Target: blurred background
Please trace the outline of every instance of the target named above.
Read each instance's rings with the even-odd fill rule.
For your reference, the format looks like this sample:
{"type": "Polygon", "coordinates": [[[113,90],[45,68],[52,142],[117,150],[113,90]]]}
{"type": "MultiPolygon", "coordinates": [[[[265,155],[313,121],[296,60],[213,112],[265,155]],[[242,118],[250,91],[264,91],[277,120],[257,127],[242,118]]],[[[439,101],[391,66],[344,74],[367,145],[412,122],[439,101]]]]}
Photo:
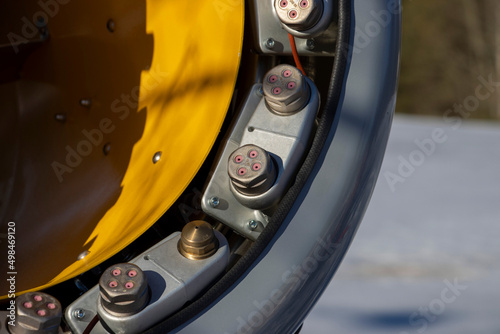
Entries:
{"type": "Polygon", "coordinates": [[[351,247],[333,280],[305,322],[301,334],[361,333],[408,334],[413,333],[452,334],[500,334],[500,82],[500,36],[500,0],[403,0],[403,31],[401,69],[396,113],[385,157],[371,202],[351,247]]]}
{"type": "MultiPolygon", "coordinates": [[[[466,96],[473,94],[478,83],[477,76],[500,78],[500,0],[403,0],[403,32],[401,66],[397,108],[398,113],[442,116],[445,111],[456,103],[462,102],[466,96]]],[[[500,120],[500,94],[496,93],[495,96],[482,103],[476,111],[471,114],[471,118],[500,120]]]]}

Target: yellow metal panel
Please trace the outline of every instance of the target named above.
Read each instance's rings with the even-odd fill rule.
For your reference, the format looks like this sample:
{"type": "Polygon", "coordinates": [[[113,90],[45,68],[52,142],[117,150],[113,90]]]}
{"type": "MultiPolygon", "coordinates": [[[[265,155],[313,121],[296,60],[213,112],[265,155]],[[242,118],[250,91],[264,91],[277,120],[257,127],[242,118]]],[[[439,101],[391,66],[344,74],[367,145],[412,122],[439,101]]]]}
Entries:
{"type": "MultiPolygon", "coordinates": [[[[112,71],[114,76],[107,91],[91,90],[100,84],[86,85],[76,76],[71,76],[75,84],[86,88],[95,101],[107,101],[92,106],[83,127],[77,113],[68,115],[62,130],[56,129],[50,113],[46,136],[56,136],[50,132],[64,131],[64,138],[70,138],[69,147],[79,147],[83,130],[99,129],[104,136],[103,144],[109,142],[111,149],[107,155],[102,154],[101,147],[75,167],[72,172],[59,172],[59,185],[54,180],[58,170],[52,164],[67,153],[57,139],[49,140],[46,146],[61,146],[57,154],[48,149],[44,157],[50,167],[50,181],[38,181],[46,188],[27,190],[18,194],[26,204],[46,196],[72,197],[66,205],[57,207],[57,212],[39,213],[41,218],[50,217],[66,222],[64,226],[50,234],[51,240],[40,240],[40,245],[25,245],[31,252],[38,252],[45,249],[62,256],[47,257],[32,253],[33,260],[17,272],[25,278],[18,282],[18,288],[26,291],[39,290],[61,282],[86,271],[120,251],[150,227],[176,200],[194,177],[208,154],[219,132],[231,99],[238,71],[243,34],[243,0],[187,1],[146,0],[146,32],[154,37],[152,60],[148,70],[141,71],[139,87],[123,88],[121,74],[128,76],[122,67],[114,72],[113,62],[123,63],[123,58],[109,59],[109,70],[105,67],[92,74],[104,79],[112,71]],[[82,260],[76,260],[75,251],[88,250],[88,255],[82,260]],[[109,205],[98,207],[92,204],[100,198],[109,205]],[[76,224],[72,218],[81,216],[84,209],[87,215],[76,224]],[[162,152],[160,161],[153,163],[153,157],[156,152],[162,152]],[[130,150],[120,148],[122,143],[130,142],[130,150]],[[100,108],[105,111],[96,115],[91,112],[100,108]],[[79,187],[85,189],[80,196],[79,187]],[[72,239],[72,232],[79,237],[72,239]]],[[[53,85],[71,85],[55,75],[27,62],[24,78],[31,79],[15,84],[19,94],[42,90],[60,104],[71,103],[79,96],[74,89],[60,86],[62,93],[53,89],[53,85]],[[51,85],[32,82],[49,76],[51,85]]],[[[128,45],[119,51],[139,68],[143,62],[126,54],[141,54],[140,45],[128,45]]],[[[115,34],[129,25],[137,27],[138,16],[130,13],[125,20],[116,20],[115,34]]],[[[16,224],[39,224],[40,222],[24,222],[20,213],[16,224]]],[[[57,110],[58,106],[47,102],[46,110],[57,110]]],[[[21,146],[40,139],[20,140],[21,146]]],[[[86,27],[81,27],[81,34],[91,34],[86,27]]],[[[123,39],[128,38],[127,31],[121,31],[123,39]]],[[[105,38],[94,46],[107,44],[105,38]]],[[[116,5],[133,2],[120,0],[116,5]]],[[[99,10],[98,6],[94,8],[97,16],[99,10]]],[[[96,141],[100,137],[94,132],[96,141]]],[[[80,76],[88,75],[88,70],[80,76]]]]}

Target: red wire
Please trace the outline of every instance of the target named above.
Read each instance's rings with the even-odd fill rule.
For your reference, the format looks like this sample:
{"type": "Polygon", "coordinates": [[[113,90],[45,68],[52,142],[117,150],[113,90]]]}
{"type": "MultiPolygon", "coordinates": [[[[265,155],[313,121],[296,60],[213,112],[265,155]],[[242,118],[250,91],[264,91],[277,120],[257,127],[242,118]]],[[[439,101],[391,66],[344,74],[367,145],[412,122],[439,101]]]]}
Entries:
{"type": "Polygon", "coordinates": [[[90,333],[95,326],[99,320],[98,316],[96,314],[94,317],[88,325],[84,331],[83,334],[90,334],[90,333]]]}
{"type": "Polygon", "coordinates": [[[301,64],[298,54],[295,42],[294,36],[289,33],[288,33],[290,44],[292,50],[292,54],[297,68],[302,72],[305,77],[306,75],[306,74],[301,64]]]}

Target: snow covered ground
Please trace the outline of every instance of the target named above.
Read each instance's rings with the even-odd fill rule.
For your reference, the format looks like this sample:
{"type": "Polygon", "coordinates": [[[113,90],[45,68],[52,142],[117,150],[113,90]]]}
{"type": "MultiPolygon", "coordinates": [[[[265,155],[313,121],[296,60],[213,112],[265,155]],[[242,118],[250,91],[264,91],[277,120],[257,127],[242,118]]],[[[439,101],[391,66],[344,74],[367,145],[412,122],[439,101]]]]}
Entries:
{"type": "Polygon", "coordinates": [[[385,158],[372,200],[352,245],[335,277],[305,322],[302,334],[382,333],[387,334],[500,334],[500,124],[472,121],[450,124],[439,118],[423,118],[397,115],[395,118],[385,158]]]}

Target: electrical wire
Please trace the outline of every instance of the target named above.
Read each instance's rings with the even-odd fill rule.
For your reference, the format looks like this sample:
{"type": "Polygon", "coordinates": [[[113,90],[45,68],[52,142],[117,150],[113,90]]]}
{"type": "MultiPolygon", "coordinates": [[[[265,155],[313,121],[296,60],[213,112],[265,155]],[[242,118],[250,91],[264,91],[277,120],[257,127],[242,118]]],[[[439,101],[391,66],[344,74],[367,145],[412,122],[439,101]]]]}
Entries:
{"type": "Polygon", "coordinates": [[[84,334],[90,334],[92,330],[95,326],[99,320],[98,316],[96,314],[94,317],[85,329],[83,333],[84,334]]]}
{"type": "Polygon", "coordinates": [[[294,37],[292,34],[288,33],[288,35],[292,52],[293,57],[297,68],[301,71],[304,76],[306,76],[306,74],[301,64],[298,54],[294,37]]]}

